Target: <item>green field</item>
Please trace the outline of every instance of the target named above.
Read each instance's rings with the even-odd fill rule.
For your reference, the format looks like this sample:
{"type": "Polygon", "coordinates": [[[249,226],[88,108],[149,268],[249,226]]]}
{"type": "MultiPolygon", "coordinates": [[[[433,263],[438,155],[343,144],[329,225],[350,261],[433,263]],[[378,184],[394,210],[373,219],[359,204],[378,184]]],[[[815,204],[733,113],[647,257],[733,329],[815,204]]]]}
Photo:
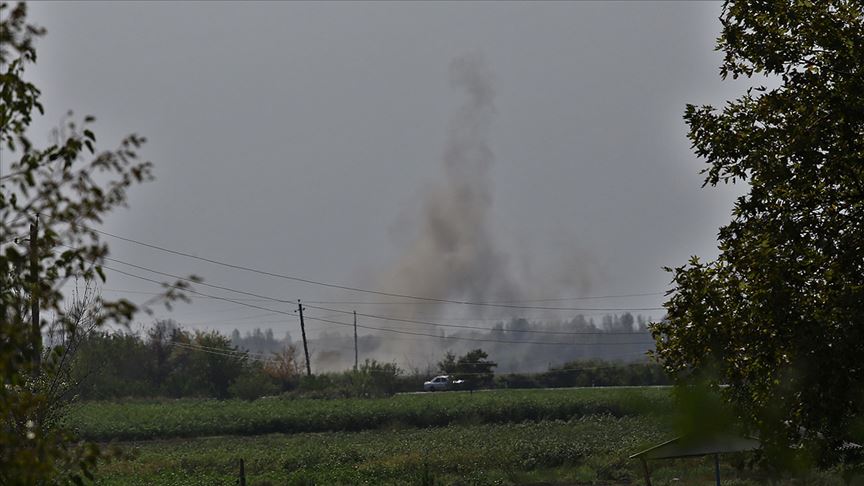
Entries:
{"type": "MultiPolygon", "coordinates": [[[[75,405],[68,419],[82,435],[104,441],[117,440],[125,455],[99,469],[101,484],[166,484],[187,485],[236,484],[241,457],[245,462],[247,484],[491,484],[641,484],[642,470],[627,456],[672,436],[672,401],[667,388],[628,389],[533,390],[403,395],[385,399],[298,400],[268,399],[253,402],[193,400],[118,403],[92,402],[75,405]]],[[[713,466],[709,459],[690,459],[654,464],[654,485],[713,484],[713,466]]],[[[756,472],[744,467],[746,457],[725,457],[722,467],[725,484],[762,484],[756,472]]],[[[842,484],[827,474],[791,484],[842,484]]]]}
{"type": "Polygon", "coordinates": [[[223,484],[237,475],[239,458],[244,458],[250,485],[268,481],[274,484],[302,484],[304,480],[322,484],[421,484],[424,471],[435,479],[453,482],[459,479],[471,484],[503,484],[520,482],[539,476],[554,476],[564,479],[588,481],[597,477],[596,471],[604,470],[606,479],[619,479],[628,475],[619,464],[628,451],[662,438],[662,432],[648,420],[635,417],[592,416],[568,421],[546,421],[535,423],[484,425],[457,425],[432,429],[405,429],[347,432],[310,433],[290,435],[278,434],[249,437],[159,441],[133,444],[138,456],[134,460],[115,463],[105,469],[107,484],[152,484],[156,482],[179,484],[223,484]],[[559,473],[552,473],[551,468],[563,468],[559,473]]]}
{"type": "Polygon", "coordinates": [[[251,402],[236,400],[195,400],[112,402],[87,402],[73,406],[68,416],[69,424],[84,438],[96,440],[132,440],[223,435],[255,435],[271,433],[289,433],[364,430],[391,427],[438,427],[454,424],[488,424],[565,419],[589,415],[608,415],[617,416],[649,414],[653,410],[667,410],[672,405],[667,388],[628,389],[598,388],[574,390],[519,390],[425,394],[410,394],[378,399],[289,400],[276,398],[262,399],[251,402]]]}

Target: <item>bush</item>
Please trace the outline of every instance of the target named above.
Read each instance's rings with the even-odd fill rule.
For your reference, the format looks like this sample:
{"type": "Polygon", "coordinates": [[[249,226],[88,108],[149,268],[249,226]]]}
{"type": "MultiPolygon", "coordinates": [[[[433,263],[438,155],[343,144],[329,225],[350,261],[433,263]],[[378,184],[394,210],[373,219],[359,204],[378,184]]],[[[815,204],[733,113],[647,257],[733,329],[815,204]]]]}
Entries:
{"type": "Polygon", "coordinates": [[[261,371],[256,369],[250,369],[242,374],[229,386],[228,391],[230,396],[244,400],[251,401],[264,396],[269,396],[276,395],[281,391],[281,387],[268,376],[261,371]]]}

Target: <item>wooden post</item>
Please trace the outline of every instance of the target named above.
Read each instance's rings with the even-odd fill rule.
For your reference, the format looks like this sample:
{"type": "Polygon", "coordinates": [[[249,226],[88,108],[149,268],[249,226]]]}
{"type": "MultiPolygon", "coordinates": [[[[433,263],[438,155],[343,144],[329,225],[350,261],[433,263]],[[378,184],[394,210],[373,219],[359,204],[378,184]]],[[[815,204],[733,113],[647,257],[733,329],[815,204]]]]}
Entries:
{"type": "Polygon", "coordinates": [[[42,347],[39,298],[40,290],[39,285],[38,264],[39,260],[38,253],[38,223],[39,215],[37,214],[30,226],[30,242],[29,246],[31,290],[30,292],[31,304],[31,335],[33,351],[32,362],[34,376],[39,374],[41,363],[41,357],[42,347]]]}
{"type": "Polygon", "coordinates": [[[715,471],[715,476],[716,486],[721,486],[720,475],[719,454],[714,453],[715,471]]]}
{"type": "Polygon", "coordinates": [[[646,460],[644,457],[640,457],[640,459],[643,469],[645,480],[645,482],[646,486],[652,486],[651,480],[650,477],[650,471],[646,460]]]}
{"type": "Polygon", "coordinates": [[[244,461],[241,457],[240,462],[239,486],[246,486],[246,482],[244,465],[244,461]]]}
{"type": "Polygon", "coordinates": [[[355,310],[353,313],[354,335],[354,348],[355,354],[354,371],[356,372],[358,369],[358,348],[357,325],[357,315],[355,310]]]}
{"type": "Polygon", "coordinates": [[[307,372],[307,376],[311,376],[311,365],[309,355],[305,330],[305,326],[303,313],[303,309],[302,305],[298,299],[298,308],[300,319],[302,339],[303,339],[304,352],[305,356],[307,372]]]}

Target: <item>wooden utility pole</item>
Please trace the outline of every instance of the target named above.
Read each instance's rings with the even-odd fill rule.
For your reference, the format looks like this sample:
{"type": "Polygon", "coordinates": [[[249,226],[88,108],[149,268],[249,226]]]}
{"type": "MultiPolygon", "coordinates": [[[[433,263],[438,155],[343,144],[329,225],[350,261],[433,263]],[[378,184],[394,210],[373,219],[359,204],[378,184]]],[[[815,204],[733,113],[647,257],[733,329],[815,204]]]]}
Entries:
{"type": "Polygon", "coordinates": [[[715,469],[715,482],[716,486],[721,486],[720,472],[719,455],[720,454],[715,453],[714,455],[715,469]]]}
{"type": "Polygon", "coordinates": [[[300,318],[301,330],[302,337],[303,341],[304,350],[307,372],[307,376],[311,376],[311,365],[309,355],[305,330],[305,326],[303,312],[303,306],[298,298],[298,310],[300,318]]]}
{"type": "Polygon", "coordinates": [[[34,375],[38,375],[41,367],[41,354],[42,350],[40,316],[39,294],[40,292],[38,270],[39,265],[38,252],[38,223],[39,215],[37,214],[30,226],[30,239],[29,246],[31,290],[30,289],[31,307],[31,335],[33,350],[32,362],[34,375]]]}
{"type": "Polygon", "coordinates": [[[353,313],[354,335],[354,346],[355,356],[354,371],[356,372],[358,369],[358,349],[357,326],[357,314],[355,310],[353,313]]]}

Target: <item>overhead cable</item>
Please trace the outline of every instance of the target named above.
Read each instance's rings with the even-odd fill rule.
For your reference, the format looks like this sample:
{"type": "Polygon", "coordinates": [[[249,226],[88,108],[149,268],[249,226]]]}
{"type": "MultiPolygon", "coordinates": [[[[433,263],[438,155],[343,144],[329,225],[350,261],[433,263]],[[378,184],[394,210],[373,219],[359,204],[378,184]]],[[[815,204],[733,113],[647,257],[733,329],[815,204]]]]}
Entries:
{"type": "MultiPolygon", "coordinates": [[[[433,326],[480,330],[491,332],[508,332],[565,335],[614,335],[623,334],[627,335],[646,334],[635,331],[561,331],[509,329],[498,329],[486,327],[444,323],[400,318],[363,313],[356,313],[357,316],[390,321],[433,326]]],[[[105,257],[105,259],[163,276],[173,278],[193,284],[206,286],[217,289],[260,298],[282,303],[296,303],[289,300],[270,297],[255,293],[235,289],[228,287],[196,281],[175,275],[119,260],[105,257]]],[[[354,313],[350,311],[304,304],[305,307],[332,312],[346,314],[354,313]]]]}
{"type": "MultiPolygon", "coordinates": [[[[640,345],[653,344],[653,341],[649,342],[606,342],[602,343],[596,342],[565,342],[514,340],[508,340],[485,338],[476,338],[460,336],[442,336],[434,334],[425,333],[387,328],[382,328],[356,324],[358,328],[370,329],[388,332],[433,338],[443,340],[467,341],[478,342],[490,342],[512,344],[549,345],[557,346],[561,345],[572,346],[584,345],[595,346],[626,345],[640,345]]],[[[355,325],[351,323],[347,323],[325,319],[313,316],[305,316],[306,319],[350,327],[355,325]]]]}
{"type": "MultiPolygon", "coordinates": [[[[452,336],[442,336],[431,334],[357,324],[358,328],[408,335],[429,337],[443,340],[447,340],[483,342],[495,342],[513,344],[561,345],[596,345],[600,346],[621,345],[634,345],[653,344],[653,342],[624,342],[602,343],[556,342],[530,341],[513,341],[493,339],[486,339],[452,336]]],[[[291,312],[281,311],[253,304],[245,303],[233,300],[228,298],[206,294],[192,289],[183,289],[181,290],[195,294],[207,296],[233,303],[276,313],[288,315],[294,315],[291,312]]],[[[141,276],[103,265],[103,268],[128,276],[161,285],[164,284],[156,280],[141,276]]],[[[342,326],[353,327],[354,324],[331,320],[318,317],[309,316],[307,319],[334,324],[342,326]]]]}
{"type": "MultiPolygon", "coordinates": [[[[261,353],[251,353],[248,351],[209,347],[189,343],[169,342],[166,344],[184,349],[194,350],[210,354],[232,358],[245,358],[266,363],[279,363],[279,360],[275,356],[270,358],[260,358],[261,353]]],[[[532,372],[522,371],[510,371],[496,373],[503,376],[520,374],[524,375],[537,374],[562,373],[568,373],[609,369],[614,369],[634,365],[643,365],[647,363],[624,363],[612,365],[574,368],[558,368],[532,372]]],[[[392,371],[384,370],[368,369],[362,372],[369,373],[383,373],[392,374],[392,371]]],[[[497,366],[497,363],[483,362],[473,362],[469,363],[463,362],[458,364],[481,365],[488,365],[492,364],[497,366]]],[[[469,372],[465,373],[456,373],[459,375],[486,375],[490,373],[478,372],[469,372]]],[[[631,353],[620,357],[626,357],[643,355],[644,353],[631,353]]]]}
{"type": "MultiPolygon", "coordinates": [[[[647,335],[647,332],[629,331],[562,331],[498,328],[443,323],[385,316],[356,312],[357,316],[389,321],[424,325],[440,327],[446,327],[487,331],[492,332],[505,332],[546,334],[563,335],[638,335],[642,334],[647,335]]],[[[355,314],[355,312],[311,305],[307,305],[304,301],[303,306],[309,308],[344,314],[355,314]]]]}
{"type": "Polygon", "coordinates": [[[661,307],[624,308],[586,308],[564,307],[532,306],[486,302],[480,302],[428,297],[373,290],[331,283],[277,273],[198,256],[193,254],[135,240],[92,228],[89,228],[97,233],[124,241],[165,252],[198,260],[221,266],[303,283],[356,292],[431,302],[476,306],[522,309],[553,310],[586,311],[637,311],[666,310],[661,307]]]}

